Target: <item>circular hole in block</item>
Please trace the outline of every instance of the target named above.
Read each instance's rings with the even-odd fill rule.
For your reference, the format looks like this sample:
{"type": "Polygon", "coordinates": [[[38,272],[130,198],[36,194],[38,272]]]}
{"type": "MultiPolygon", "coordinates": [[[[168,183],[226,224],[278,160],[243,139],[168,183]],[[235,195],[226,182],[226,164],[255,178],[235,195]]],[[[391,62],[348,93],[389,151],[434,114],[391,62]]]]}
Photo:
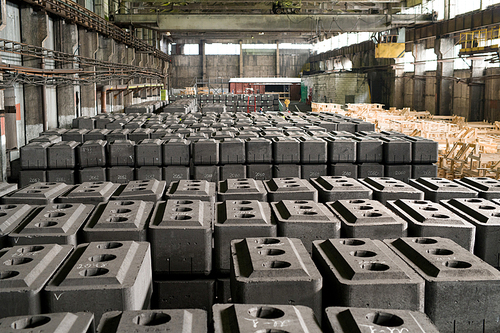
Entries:
{"type": "Polygon", "coordinates": [[[18,250],[18,252],[23,253],[28,253],[37,252],[42,250],[45,248],[42,246],[26,246],[28,247],[24,247],[18,250]]]}
{"type": "Polygon", "coordinates": [[[58,222],[52,221],[43,221],[41,222],[37,223],[36,222],[35,227],[41,228],[57,226],[58,222]]]}
{"type": "Polygon", "coordinates": [[[58,204],[53,207],[56,209],[67,209],[73,207],[73,205],[71,204],[58,204]]]}
{"type": "Polygon", "coordinates": [[[477,177],[476,180],[489,180],[492,178],[484,177],[477,177]]]}
{"type": "Polygon", "coordinates": [[[434,207],[430,206],[421,208],[422,210],[429,211],[438,211],[438,209],[434,207]]]}
{"type": "Polygon", "coordinates": [[[25,192],[28,193],[33,194],[36,193],[40,193],[43,191],[37,190],[29,190],[25,192]]]}
{"type": "Polygon", "coordinates": [[[175,211],[178,212],[187,212],[192,211],[192,208],[186,207],[179,207],[175,208],[175,211]]]}
{"type": "Polygon", "coordinates": [[[261,239],[256,239],[255,242],[259,244],[269,244],[267,245],[274,244],[279,244],[281,241],[279,239],[273,238],[263,238],[261,239]]]}
{"type": "Polygon", "coordinates": [[[427,204],[429,203],[423,200],[416,200],[412,202],[415,204],[420,204],[418,205],[423,204],[427,204]]]}
{"type": "Polygon", "coordinates": [[[290,177],[284,177],[286,178],[282,178],[280,179],[286,181],[295,180],[294,178],[290,177]]]}
{"type": "Polygon", "coordinates": [[[108,269],[102,268],[89,268],[91,269],[86,269],[79,272],[80,275],[85,277],[96,276],[101,276],[106,274],[110,271],[108,269]]]}
{"type": "Polygon", "coordinates": [[[104,184],[104,182],[103,181],[99,181],[97,182],[93,182],[89,184],[94,184],[99,185],[100,184],[104,184]]]}
{"type": "Polygon", "coordinates": [[[496,217],[500,217],[500,213],[492,213],[491,216],[496,217]]]}
{"type": "Polygon", "coordinates": [[[129,209],[118,209],[117,208],[116,213],[121,214],[129,213],[133,210],[129,209]]]}
{"type": "Polygon", "coordinates": [[[96,191],[94,189],[88,189],[81,191],[87,193],[94,192],[96,191]]]}
{"type": "Polygon", "coordinates": [[[257,252],[262,255],[273,256],[281,255],[285,253],[285,251],[280,249],[265,249],[257,252]]]}
{"type": "Polygon", "coordinates": [[[437,240],[429,238],[417,238],[413,240],[415,243],[422,244],[433,244],[437,243],[437,240]]]}
{"type": "Polygon", "coordinates": [[[367,217],[371,217],[376,218],[374,217],[379,217],[383,216],[383,214],[375,212],[371,212],[369,213],[363,214],[363,216],[367,217]]]}
{"type": "Polygon", "coordinates": [[[95,185],[93,186],[89,186],[90,189],[100,188],[100,186],[95,185]]]}
{"type": "Polygon", "coordinates": [[[38,186],[36,187],[32,187],[35,189],[47,189],[51,187],[46,186],[38,186]]]}
{"type": "Polygon", "coordinates": [[[189,200],[179,200],[175,202],[175,204],[182,205],[193,204],[193,201],[189,200]]]}
{"type": "Polygon", "coordinates": [[[108,242],[106,243],[102,243],[97,245],[96,247],[99,249],[113,249],[118,248],[122,246],[123,246],[123,244],[119,242],[108,242]]]}
{"type": "Polygon", "coordinates": [[[484,201],[480,199],[479,199],[467,199],[466,202],[475,203],[480,203],[484,201]]]}
{"type": "Polygon", "coordinates": [[[443,214],[432,214],[432,217],[440,219],[446,219],[451,218],[447,215],[443,214]]]}
{"type": "Polygon", "coordinates": [[[6,216],[7,214],[8,213],[2,212],[0,212],[0,217],[6,216]]]}
{"type": "Polygon", "coordinates": [[[348,181],[344,179],[339,179],[334,182],[341,183],[345,183],[348,181]]]}
{"type": "Polygon", "coordinates": [[[484,183],[489,184],[495,184],[498,182],[490,180],[489,181],[485,181],[484,183]]]}
{"type": "Polygon", "coordinates": [[[278,329],[262,329],[254,332],[257,333],[289,333],[289,331],[286,331],[278,329]]]}
{"type": "Polygon", "coordinates": [[[353,251],[349,253],[353,256],[360,257],[373,257],[377,255],[377,253],[370,251],[359,250],[357,251],[353,251]]]}
{"type": "Polygon", "coordinates": [[[253,202],[246,200],[242,200],[244,201],[235,201],[235,203],[239,204],[248,205],[246,204],[250,204],[253,202]]]}
{"type": "Polygon", "coordinates": [[[196,187],[189,187],[186,189],[192,191],[196,191],[200,190],[200,187],[199,186],[194,186],[196,187]]]}
{"type": "Polygon", "coordinates": [[[479,209],[488,210],[494,210],[497,208],[493,206],[482,205],[478,207],[479,209]]]}
{"type": "Polygon", "coordinates": [[[466,269],[472,267],[472,264],[469,263],[464,261],[448,261],[443,264],[447,267],[459,269],[466,269]]]}
{"type": "Polygon", "coordinates": [[[374,208],[371,206],[365,205],[367,206],[359,206],[358,209],[361,210],[371,210],[374,208]]]}
{"type": "Polygon", "coordinates": [[[26,317],[15,321],[11,324],[11,328],[16,329],[30,329],[39,327],[44,325],[50,322],[51,318],[47,316],[34,316],[30,317],[26,317]]]}
{"type": "Polygon", "coordinates": [[[353,186],[355,185],[348,183],[346,184],[342,184],[342,186],[347,186],[345,187],[353,186]]]}
{"type": "Polygon", "coordinates": [[[262,307],[255,307],[248,310],[248,314],[253,317],[257,318],[268,319],[275,319],[283,317],[285,315],[284,311],[281,310],[277,308],[264,306],[262,307]]]}
{"type": "Polygon", "coordinates": [[[30,258],[13,258],[15,259],[11,259],[4,262],[4,265],[12,266],[15,265],[20,265],[31,262],[34,259],[30,258]]]}
{"type": "Polygon", "coordinates": [[[364,241],[356,239],[346,239],[341,241],[341,244],[346,245],[353,246],[357,246],[364,245],[365,243],[364,241]]]}
{"type": "Polygon", "coordinates": [[[16,271],[2,271],[4,272],[0,272],[0,280],[2,280],[12,278],[20,274],[16,271]]]}
{"type": "Polygon", "coordinates": [[[361,265],[361,268],[371,271],[385,271],[389,269],[390,268],[388,265],[380,263],[367,263],[369,264],[365,264],[361,265]]]}
{"type": "Polygon", "coordinates": [[[375,313],[370,313],[366,315],[366,319],[375,324],[381,326],[391,327],[395,327],[400,326],[404,324],[404,320],[401,318],[395,315],[389,313],[383,312],[373,312],[375,313]]]}
{"type": "Polygon", "coordinates": [[[362,200],[359,199],[355,200],[350,200],[349,203],[356,204],[360,204],[365,203],[365,200],[362,200]]]}
{"type": "Polygon", "coordinates": [[[244,178],[240,179],[236,179],[236,181],[241,182],[248,181],[248,179],[244,178]]]}
{"type": "Polygon", "coordinates": [[[235,188],[240,189],[245,189],[252,188],[248,185],[244,185],[242,186],[238,186],[235,188]]]}
{"type": "Polygon", "coordinates": [[[311,209],[314,207],[310,206],[299,206],[299,209],[311,209]]]}
{"type": "Polygon", "coordinates": [[[285,184],[285,187],[300,187],[300,185],[298,184],[285,184]]]}
{"type": "Polygon", "coordinates": [[[112,254],[100,254],[102,255],[98,255],[90,257],[89,256],[89,261],[96,262],[101,262],[110,261],[116,259],[116,256],[112,254]]]}
{"type": "Polygon", "coordinates": [[[187,182],[191,184],[197,184],[202,182],[199,180],[191,180],[187,182]]]}
{"type": "Polygon", "coordinates": [[[238,182],[238,185],[248,185],[250,184],[246,181],[242,181],[244,182],[238,182]]]}
{"type": "Polygon", "coordinates": [[[314,211],[304,211],[300,213],[303,215],[317,215],[318,213],[314,211]]]}
{"type": "Polygon", "coordinates": [[[66,215],[65,213],[59,212],[53,212],[51,213],[45,214],[44,217],[49,218],[56,218],[61,217],[66,215]]]}
{"type": "Polygon", "coordinates": [[[177,215],[173,218],[176,220],[188,220],[192,218],[191,216],[187,215],[177,215]]]}
{"type": "Polygon", "coordinates": [[[122,201],[118,203],[120,204],[119,205],[125,206],[132,205],[135,203],[132,201],[122,201]]]}
{"type": "Polygon", "coordinates": [[[17,208],[17,205],[4,205],[4,206],[0,206],[1,207],[2,207],[2,209],[8,210],[12,209],[17,208]]]}
{"type": "Polygon", "coordinates": [[[45,185],[57,185],[57,183],[53,182],[46,182],[45,185]]]}
{"type": "Polygon", "coordinates": [[[237,218],[242,218],[244,219],[249,218],[253,218],[256,216],[253,214],[238,214],[234,216],[237,218]]]}
{"type": "Polygon", "coordinates": [[[440,180],[435,183],[437,183],[446,184],[451,182],[447,180],[438,179],[440,180]]]}
{"type": "Polygon", "coordinates": [[[306,204],[309,202],[302,200],[298,200],[293,202],[296,204],[306,204]]]}
{"type": "Polygon", "coordinates": [[[458,185],[452,184],[447,184],[443,185],[443,187],[448,187],[453,188],[460,187],[458,185]]]}
{"type": "Polygon", "coordinates": [[[250,211],[254,209],[251,207],[239,207],[238,210],[241,211],[250,211]]]}
{"type": "Polygon", "coordinates": [[[142,326],[155,326],[162,325],[167,323],[171,320],[171,316],[167,314],[158,312],[149,312],[147,313],[143,313],[133,318],[132,320],[134,324],[142,326]]]}
{"type": "Polygon", "coordinates": [[[114,216],[109,218],[105,221],[110,222],[124,222],[128,221],[128,218],[119,216],[114,216]]]}
{"type": "Polygon", "coordinates": [[[452,255],[454,252],[450,250],[446,249],[443,249],[437,248],[435,249],[431,249],[427,250],[427,254],[428,253],[435,255],[444,255],[442,256],[452,255]]]}
{"type": "Polygon", "coordinates": [[[402,188],[406,186],[399,184],[397,184],[392,187],[402,188]]]}

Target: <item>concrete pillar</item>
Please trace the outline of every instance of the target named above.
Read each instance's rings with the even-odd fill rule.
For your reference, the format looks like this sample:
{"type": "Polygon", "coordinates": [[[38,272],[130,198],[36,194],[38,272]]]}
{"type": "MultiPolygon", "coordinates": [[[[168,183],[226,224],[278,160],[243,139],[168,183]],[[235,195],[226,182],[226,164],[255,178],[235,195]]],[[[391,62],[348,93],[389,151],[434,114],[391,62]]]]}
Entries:
{"type": "MultiPolygon", "coordinates": [[[[124,63],[131,65],[135,64],[136,55],[135,50],[134,48],[126,48],[125,51],[125,58],[124,63]]],[[[125,91],[123,95],[123,102],[124,108],[133,104],[133,92],[129,91],[125,91]]],[[[125,85],[131,85],[135,82],[131,81],[133,80],[129,80],[124,82],[125,85]]]]}
{"type": "Polygon", "coordinates": [[[394,87],[390,104],[391,107],[395,107],[399,109],[405,107],[404,102],[404,82],[405,84],[404,76],[404,66],[402,58],[395,58],[394,77],[394,87]]]}
{"type": "MultiPolygon", "coordinates": [[[[45,87],[26,84],[24,85],[25,107],[25,128],[26,142],[38,136],[40,132],[47,128],[47,123],[45,109],[46,103],[45,99],[46,95],[45,87]]],[[[34,7],[22,5],[20,14],[21,20],[21,38],[22,42],[30,45],[41,46],[48,35],[48,17],[46,13],[42,11],[36,11],[34,7]]],[[[23,56],[23,67],[42,68],[43,60],[37,57],[23,56]]]]}
{"type": "Polygon", "coordinates": [[[205,82],[208,80],[207,70],[206,47],[206,43],[204,40],[200,40],[200,52],[202,67],[201,65],[202,70],[201,77],[202,77],[202,81],[205,82]]]}
{"type": "MultiPolygon", "coordinates": [[[[79,46],[78,51],[79,55],[89,58],[95,58],[96,53],[98,49],[98,36],[97,32],[89,31],[83,28],[79,27],[78,30],[78,34],[79,46]]],[[[81,116],[94,116],[97,114],[96,97],[96,83],[90,83],[88,84],[82,84],[80,87],[81,95],[80,99],[81,111],[81,116]]],[[[91,71],[95,70],[95,67],[86,67],[82,69],[91,71]]]]}
{"type": "Polygon", "coordinates": [[[485,63],[484,58],[478,58],[473,58],[471,62],[471,77],[469,89],[470,111],[467,121],[482,121],[484,118],[484,78],[483,78],[485,67],[485,63]]]}
{"type": "Polygon", "coordinates": [[[436,74],[436,114],[441,115],[453,115],[453,110],[452,104],[453,100],[453,87],[454,59],[453,61],[454,53],[454,39],[450,38],[437,38],[435,41],[435,45],[434,50],[438,60],[436,74]]]}
{"type": "MultiPolygon", "coordinates": [[[[69,128],[74,117],[79,116],[80,105],[80,88],[71,84],[63,84],[57,86],[57,105],[58,127],[69,128]]],[[[75,54],[78,49],[78,29],[76,24],[68,24],[64,19],[60,19],[55,22],[55,29],[57,44],[55,42],[56,50],[66,53],[75,54]]],[[[74,64],[59,63],[56,65],[61,69],[74,69],[74,64]]]]}
{"type": "Polygon", "coordinates": [[[415,59],[414,72],[413,102],[413,109],[417,111],[425,111],[425,76],[425,43],[421,42],[419,43],[413,43],[412,53],[415,59]]]}
{"type": "Polygon", "coordinates": [[[276,41],[276,77],[280,77],[280,60],[279,45],[279,41],[276,41]]]}
{"type": "Polygon", "coordinates": [[[242,44],[243,44],[241,40],[239,42],[240,47],[239,64],[239,77],[242,78],[243,76],[243,49],[242,44]]]}
{"type": "MultiPolygon", "coordinates": [[[[109,38],[99,35],[98,38],[98,49],[96,55],[96,59],[102,61],[109,62],[113,62],[113,57],[115,53],[114,46],[115,48],[115,42],[113,39],[109,38]]],[[[98,105],[98,109],[101,113],[108,112],[112,112],[111,101],[110,96],[103,91],[101,91],[100,98],[97,99],[100,100],[100,105],[98,105]]],[[[112,81],[103,82],[103,85],[110,85],[112,81]]]]}

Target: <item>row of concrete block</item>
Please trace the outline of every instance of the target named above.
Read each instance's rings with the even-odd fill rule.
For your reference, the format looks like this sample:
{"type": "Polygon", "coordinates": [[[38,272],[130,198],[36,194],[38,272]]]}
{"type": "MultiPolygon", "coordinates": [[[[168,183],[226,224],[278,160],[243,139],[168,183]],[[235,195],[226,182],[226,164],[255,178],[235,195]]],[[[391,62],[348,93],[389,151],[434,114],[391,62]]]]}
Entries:
{"type": "Polygon", "coordinates": [[[124,111],[126,114],[131,113],[151,113],[159,111],[161,108],[166,106],[167,102],[165,101],[157,100],[154,100],[150,101],[146,101],[128,106],[124,107],[124,111]]]}

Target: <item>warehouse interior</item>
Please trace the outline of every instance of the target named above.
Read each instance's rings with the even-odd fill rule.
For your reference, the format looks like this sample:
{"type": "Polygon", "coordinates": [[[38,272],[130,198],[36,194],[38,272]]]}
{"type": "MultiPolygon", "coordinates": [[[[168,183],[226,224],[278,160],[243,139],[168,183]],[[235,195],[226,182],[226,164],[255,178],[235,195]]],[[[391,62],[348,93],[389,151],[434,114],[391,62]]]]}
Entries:
{"type": "Polygon", "coordinates": [[[48,332],[252,332],[256,333],[317,332],[500,332],[500,260],[498,220],[500,207],[500,0],[219,0],[0,0],[0,301],[0,333],[38,328],[48,332]]]}

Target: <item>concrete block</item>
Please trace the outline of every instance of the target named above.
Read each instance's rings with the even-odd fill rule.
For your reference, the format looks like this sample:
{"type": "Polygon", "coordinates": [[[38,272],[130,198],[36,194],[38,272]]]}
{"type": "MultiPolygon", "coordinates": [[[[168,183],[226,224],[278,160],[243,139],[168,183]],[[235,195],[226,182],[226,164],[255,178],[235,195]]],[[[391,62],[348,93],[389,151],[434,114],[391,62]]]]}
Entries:
{"type": "Polygon", "coordinates": [[[390,200],[406,199],[419,200],[424,200],[424,195],[423,191],[417,189],[400,180],[394,178],[388,177],[369,177],[362,180],[357,180],[361,183],[373,191],[373,199],[377,200],[384,204],[390,200]]]}
{"type": "Polygon", "coordinates": [[[106,169],[106,179],[111,182],[124,184],[134,180],[134,169],[133,167],[123,166],[114,166],[106,169]]]}
{"type": "Polygon", "coordinates": [[[240,178],[246,178],[247,171],[246,166],[247,165],[237,164],[225,164],[227,165],[222,165],[219,167],[220,177],[221,180],[240,178]]]}
{"type": "Polygon", "coordinates": [[[166,182],[167,186],[172,182],[175,182],[181,180],[189,180],[190,178],[190,168],[187,166],[166,166],[168,167],[163,167],[162,170],[163,180],[166,182]]]}
{"type": "Polygon", "coordinates": [[[52,145],[47,148],[47,162],[48,168],[53,169],[71,169],[77,167],[76,156],[76,148],[79,144],[74,141],[62,141],[52,145]]]}
{"type": "Polygon", "coordinates": [[[323,176],[327,176],[328,174],[328,165],[326,164],[303,164],[301,167],[301,178],[306,179],[317,178],[323,176]]]}
{"type": "Polygon", "coordinates": [[[246,139],[245,143],[246,151],[246,160],[248,164],[253,164],[272,163],[273,156],[272,141],[268,139],[258,137],[260,138],[250,138],[246,139]]]}
{"type": "Polygon", "coordinates": [[[318,190],[319,201],[324,203],[345,199],[372,199],[372,190],[371,190],[359,182],[355,179],[342,176],[322,176],[315,179],[310,179],[310,183],[318,190]]]}
{"type": "Polygon", "coordinates": [[[363,238],[378,239],[382,240],[388,238],[405,237],[407,234],[408,223],[391,211],[378,201],[366,199],[353,199],[349,200],[339,200],[332,202],[326,204],[339,219],[342,223],[342,237],[347,238],[363,238]]]}
{"type": "Polygon", "coordinates": [[[293,177],[300,178],[301,176],[301,165],[299,164],[277,164],[273,165],[273,178],[293,177]]]}
{"type": "Polygon", "coordinates": [[[4,182],[0,182],[0,197],[2,197],[11,193],[18,189],[18,185],[16,184],[4,182]]]}
{"type": "Polygon", "coordinates": [[[432,322],[424,313],[416,311],[387,309],[362,308],[344,307],[330,307],[325,310],[327,319],[323,326],[324,332],[335,333],[364,332],[382,333],[386,332],[399,333],[409,332],[440,333],[432,322]]]}
{"type": "Polygon", "coordinates": [[[451,240],[443,238],[433,237],[435,238],[402,238],[395,240],[385,240],[391,249],[412,267],[425,281],[425,312],[434,323],[440,332],[496,332],[500,330],[500,323],[496,320],[498,312],[496,308],[500,302],[500,272],[451,240]]]}
{"type": "Polygon", "coordinates": [[[327,162],[328,158],[328,142],[320,138],[311,137],[305,136],[299,137],[300,145],[300,159],[302,164],[323,164],[327,162]]]}
{"type": "Polygon", "coordinates": [[[136,144],[143,140],[146,140],[151,138],[151,133],[155,132],[154,131],[153,129],[149,128],[136,128],[133,132],[129,134],[129,140],[136,142],[136,144]]]}
{"type": "Polygon", "coordinates": [[[94,141],[88,141],[77,147],[77,158],[79,162],[79,168],[97,167],[101,167],[106,166],[106,150],[107,142],[102,140],[96,140],[94,141]]]}
{"type": "Polygon", "coordinates": [[[48,245],[16,246],[9,248],[5,248],[0,251],[0,259],[3,264],[0,267],[0,296],[2,300],[0,303],[0,312],[2,317],[25,315],[36,315],[42,313],[43,300],[41,293],[43,287],[71,252],[73,247],[69,245],[46,244],[48,245]]]}
{"type": "Polygon", "coordinates": [[[281,200],[283,201],[271,203],[273,221],[278,225],[278,236],[281,237],[295,238],[300,239],[310,254],[312,253],[312,244],[314,240],[332,238],[339,238],[341,231],[341,224],[339,219],[323,204],[308,200],[281,200]]]}
{"type": "Polygon", "coordinates": [[[172,332],[195,333],[207,333],[207,316],[206,311],[198,309],[176,309],[174,310],[153,310],[131,311],[118,311],[106,312],[102,317],[97,329],[97,333],[144,333],[153,331],[158,332],[172,332]]]}
{"type": "Polygon", "coordinates": [[[24,187],[12,193],[1,198],[2,203],[9,204],[18,204],[25,203],[35,205],[45,205],[54,202],[57,198],[65,193],[70,190],[72,186],[61,183],[38,182],[24,187]]]}
{"type": "Polygon", "coordinates": [[[19,173],[19,187],[21,188],[34,184],[47,181],[47,177],[46,172],[45,170],[20,170],[19,173]]]}
{"type": "Polygon", "coordinates": [[[138,200],[114,200],[107,203],[99,203],[91,217],[85,225],[83,229],[83,237],[85,242],[112,241],[126,241],[130,240],[137,241],[147,241],[147,226],[152,214],[154,204],[153,202],[138,200]]]}
{"type": "Polygon", "coordinates": [[[212,266],[212,208],[209,202],[192,199],[176,199],[170,198],[167,202],[161,201],[156,204],[154,213],[148,229],[148,237],[151,243],[153,256],[153,271],[157,274],[202,274],[206,275],[210,274],[212,266]]]}
{"type": "Polygon", "coordinates": [[[71,191],[59,197],[58,200],[59,202],[68,203],[80,203],[97,204],[103,202],[107,202],[115,192],[116,192],[120,185],[109,182],[103,182],[100,181],[96,182],[85,182],[79,185],[73,187],[71,191]]]}
{"type": "Polygon", "coordinates": [[[135,164],[135,143],[129,140],[116,140],[109,144],[108,147],[109,154],[108,155],[108,166],[129,166],[133,167],[135,164]]]}
{"type": "Polygon", "coordinates": [[[313,259],[324,279],[323,296],[323,307],[336,306],[395,309],[419,311],[424,311],[424,298],[425,284],[424,279],[420,276],[380,240],[372,240],[367,238],[357,239],[334,239],[313,241],[313,259]]]}
{"type": "Polygon", "coordinates": [[[77,203],[68,204],[62,203],[57,204],[50,204],[35,208],[9,235],[9,243],[13,245],[52,244],[68,245],[78,246],[78,241],[79,231],[94,209],[93,205],[77,203]]]}
{"type": "Polygon", "coordinates": [[[220,179],[219,172],[219,166],[215,165],[194,165],[192,168],[192,173],[193,179],[198,180],[205,180],[211,182],[217,183],[220,179]]]}
{"type": "Polygon", "coordinates": [[[28,315],[3,318],[0,324],[0,331],[7,333],[19,332],[19,330],[23,330],[26,332],[49,332],[72,333],[94,333],[94,315],[91,313],[82,312],[76,313],[69,313],[58,313],[39,315],[28,315]]]}
{"type": "Polygon", "coordinates": [[[111,130],[105,129],[94,129],[84,134],[83,142],[95,140],[106,140],[106,136],[111,132],[111,130]]]}
{"type": "Polygon", "coordinates": [[[219,164],[219,141],[212,139],[201,139],[191,143],[192,151],[192,157],[194,165],[214,165],[219,164]]]}
{"type": "Polygon", "coordinates": [[[268,194],[268,202],[277,202],[281,200],[290,200],[294,199],[299,200],[309,200],[318,201],[318,192],[307,180],[298,178],[290,177],[284,178],[274,178],[268,181],[264,181],[264,186],[268,194]]]}
{"type": "Polygon", "coordinates": [[[235,200],[250,200],[267,201],[267,192],[264,186],[262,181],[249,178],[241,178],[237,179],[228,179],[218,182],[218,201],[235,200]]]}
{"type": "Polygon", "coordinates": [[[375,131],[375,124],[374,124],[370,122],[357,120],[352,122],[356,123],[354,124],[356,125],[355,132],[366,131],[375,131]]]}
{"type": "Polygon", "coordinates": [[[357,151],[356,160],[357,163],[383,163],[383,142],[377,138],[369,137],[355,137],[354,139],[356,142],[356,153],[357,151]]]}
{"type": "Polygon", "coordinates": [[[190,141],[183,139],[171,139],[166,142],[164,142],[163,147],[163,165],[167,166],[168,165],[189,165],[190,161],[190,141]]]}
{"type": "Polygon", "coordinates": [[[258,180],[268,180],[272,179],[273,171],[273,165],[271,164],[247,164],[247,178],[252,178],[258,180]]]}
{"type": "Polygon", "coordinates": [[[105,312],[116,310],[120,311],[131,310],[140,310],[149,308],[152,291],[151,254],[149,243],[143,242],[123,241],[125,242],[99,242],[79,245],[47,284],[44,289],[44,295],[43,312],[59,312],[66,311],[70,312],[87,311],[94,313],[97,322],[105,312]]]}
{"type": "Polygon", "coordinates": [[[109,143],[113,143],[114,141],[123,140],[128,140],[128,136],[132,131],[129,129],[113,129],[111,132],[106,135],[106,139],[109,143]]]}
{"type": "Polygon", "coordinates": [[[163,141],[159,139],[144,139],[136,144],[135,149],[135,161],[137,167],[144,166],[162,166],[162,149],[163,141]]]}
{"type": "Polygon", "coordinates": [[[61,141],[61,136],[59,135],[42,135],[40,136],[30,140],[29,143],[48,143],[53,144],[61,141]]]}
{"type": "Polygon", "coordinates": [[[90,168],[85,168],[78,170],[78,179],[80,183],[91,182],[105,182],[106,180],[106,168],[100,167],[88,167],[90,168]]]}
{"type": "Polygon", "coordinates": [[[105,129],[107,124],[108,124],[115,120],[107,117],[97,117],[99,118],[95,118],[95,128],[98,129],[105,129]]]}
{"type": "Polygon", "coordinates": [[[144,166],[135,169],[135,179],[138,180],[148,180],[155,179],[160,181],[164,179],[162,175],[163,171],[161,167],[155,166],[144,166]]]}
{"type": "Polygon", "coordinates": [[[52,170],[47,170],[46,173],[47,181],[49,182],[53,182],[64,183],[68,185],[73,185],[76,183],[75,176],[75,170],[71,169],[54,169],[52,170]]]}
{"type": "Polygon", "coordinates": [[[8,245],[8,234],[14,230],[25,218],[31,214],[35,207],[27,204],[9,204],[5,205],[0,205],[0,250],[8,245]]]}
{"type": "Polygon", "coordinates": [[[438,142],[428,139],[420,137],[406,136],[404,140],[411,142],[412,148],[411,147],[412,157],[412,164],[427,164],[436,163],[438,160],[438,142]]]}
{"type": "Polygon", "coordinates": [[[142,180],[132,181],[120,187],[111,198],[113,200],[140,200],[156,202],[162,199],[166,186],[166,181],[159,181],[155,179],[151,179],[149,180],[142,180]]]}
{"type": "Polygon", "coordinates": [[[384,176],[387,177],[391,177],[402,181],[407,183],[411,177],[412,179],[413,177],[411,173],[412,167],[412,166],[408,164],[402,164],[400,165],[385,165],[384,168],[384,176]]]}
{"type": "Polygon", "coordinates": [[[297,139],[290,137],[274,137],[272,140],[273,160],[275,164],[297,164],[301,162],[300,155],[300,143],[297,139]]]}
{"type": "Polygon", "coordinates": [[[229,164],[233,163],[245,164],[246,160],[245,141],[240,138],[225,138],[219,142],[220,159],[219,160],[221,164],[229,164]]]}
{"type": "Polygon", "coordinates": [[[52,144],[48,142],[33,142],[21,147],[20,152],[21,170],[48,169],[47,156],[47,148],[52,144]]]}
{"type": "Polygon", "coordinates": [[[434,177],[423,177],[416,179],[410,179],[409,182],[410,185],[424,192],[426,200],[430,200],[436,202],[443,200],[455,198],[474,198],[478,196],[478,192],[450,180],[444,178],[434,177]]]}
{"type": "Polygon", "coordinates": [[[233,333],[256,332],[300,332],[319,333],[323,332],[311,308],[305,306],[281,305],[264,305],[260,304],[217,304],[213,306],[214,328],[214,333],[233,333]]]}
{"type": "Polygon", "coordinates": [[[317,317],[321,317],[321,298],[323,279],[306,250],[299,239],[277,238],[248,238],[241,240],[232,240],[231,245],[231,294],[234,303],[257,304],[305,305],[312,308],[317,317]]]}
{"type": "Polygon", "coordinates": [[[352,178],[358,178],[357,175],[358,166],[356,164],[348,163],[334,163],[336,164],[331,164],[330,167],[329,175],[334,176],[342,176],[352,178]]]}
{"type": "Polygon", "coordinates": [[[387,207],[393,211],[406,221],[408,222],[408,236],[415,237],[440,237],[449,238],[461,246],[472,252],[474,248],[476,230],[475,226],[443,206],[428,200],[424,200],[398,199],[399,200],[387,202],[387,207]]]}
{"type": "Polygon", "coordinates": [[[459,180],[455,178],[455,182],[456,182],[464,186],[468,187],[477,192],[479,197],[482,198],[488,199],[488,200],[500,198],[500,182],[499,180],[487,177],[465,177],[459,180]]]}
{"type": "Polygon", "coordinates": [[[394,164],[410,164],[412,161],[412,152],[411,150],[412,146],[411,142],[399,137],[395,136],[386,136],[379,139],[383,142],[383,162],[385,165],[394,164]]]}
{"type": "Polygon", "coordinates": [[[87,129],[70,129],[62,135],[62,141],[74,141],[78,143],[83,143],[84,141],[84,135],[88,133],[91,130],[87,129]]]}
{"type": "Polygon", "coordinates": [[[267,202],[260,202],[256,200],[238,200],[232,199],[216,204],[216,222],[214,228],[214,268],[217,273],[226,274],[230,272],[231,242],[234,239],[238,239],[254,237],[277,237],[277,226],[271,219],[271,210],[267,202]]]}
{"type": "Polygon", "coordinates": [[[78,128],[93,129],[95,125],[95,119],[90,117],[84,116],[82,117],[80,117],[73,119],[72,126],[74,128],[78,128]]]}
{"type": "Polygon", "coordinates": [[[357,174],[358,178],[377,177],[384,177],[385,175],[384,168],[387,167],[382,164],[376,163],[363,163],[357,165],[358,169],[357,170],[357,174]]]}
{"type": "Polygon", "coordinates": [[[219,277],[217,278],[216,279],[215,290],[215,294],[216,298],[215,303],[220,304],[225,304],[230,303],[232,302],[230,286],[230,278],[228,277],[219,277]]]}

